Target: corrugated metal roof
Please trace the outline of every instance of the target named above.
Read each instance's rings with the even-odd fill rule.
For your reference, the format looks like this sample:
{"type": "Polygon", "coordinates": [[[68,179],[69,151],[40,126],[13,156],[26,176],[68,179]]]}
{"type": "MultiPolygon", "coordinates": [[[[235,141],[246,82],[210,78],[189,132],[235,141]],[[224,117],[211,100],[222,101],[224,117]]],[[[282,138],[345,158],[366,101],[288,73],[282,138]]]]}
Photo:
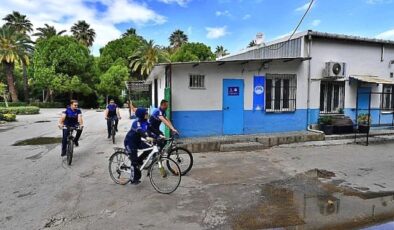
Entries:
{"type": "Polygon", "coordinates": [[[360,81],[366,83],[384,84],[390,84],[394,85],[394,81],[380,77],[376,76],[364,75],[352,75],[349,77],[360,81]]]}

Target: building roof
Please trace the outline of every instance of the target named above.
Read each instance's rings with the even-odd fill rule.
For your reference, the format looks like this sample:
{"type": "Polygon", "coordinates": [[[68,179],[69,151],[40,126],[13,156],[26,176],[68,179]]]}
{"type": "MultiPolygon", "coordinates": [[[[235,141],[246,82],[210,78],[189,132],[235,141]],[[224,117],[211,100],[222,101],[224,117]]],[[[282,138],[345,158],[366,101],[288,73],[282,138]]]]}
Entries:
{"type": "Polygon", "coordinates": [[[389,84],[394,85],[394,81],[390,80],[391,79],[386,79],[381,77],[368,75],[352,75],[349,77],[365,83],[383,84],[389,84]]]}

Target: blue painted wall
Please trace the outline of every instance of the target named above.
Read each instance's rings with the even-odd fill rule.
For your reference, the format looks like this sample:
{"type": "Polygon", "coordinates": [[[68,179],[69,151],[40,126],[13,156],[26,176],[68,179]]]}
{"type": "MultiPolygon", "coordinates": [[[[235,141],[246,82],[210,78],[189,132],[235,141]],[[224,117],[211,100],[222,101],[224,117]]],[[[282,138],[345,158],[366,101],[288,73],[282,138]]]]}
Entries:
{"type": "MultiPolygon", "coordinates": [[[[391,114],[382,114],[380,109],[378,108],[374,108],[371,110],[372,120],[372,124],[375,125],[379,124],[379,114],[380,116],[380,124],[383,125],[388,125],[392,124],[393,115],[391,114]]],[[[345,115],[350,117],[353,121],[355,124],[356,122],[356,109],[354,108],[347,108],[349,109],[344,109],[344,111],[345,115]]],[[[359,110],[358,113],[361,114],[365,113],[366,115],[368,112],[368,110],[359,110]]]]}
{"type": "Polygon", "coordinates": [[[176,129],[180,132],[182,137],[215,136],[222,135],[223,127],[223,114],[221,110],[219,111],[172,111],[172,119],[176,129]]]}

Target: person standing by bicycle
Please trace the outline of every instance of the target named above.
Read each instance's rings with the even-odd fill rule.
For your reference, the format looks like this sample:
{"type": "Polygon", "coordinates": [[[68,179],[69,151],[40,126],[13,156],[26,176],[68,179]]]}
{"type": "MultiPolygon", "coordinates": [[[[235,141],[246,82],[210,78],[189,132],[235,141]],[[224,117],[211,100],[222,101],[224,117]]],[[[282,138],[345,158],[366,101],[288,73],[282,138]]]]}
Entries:
{"type": "Polygon", "coordinates": [[[160,107],[154,110],[149,120],[149,122],[154,129],[160,130],[160,126],[162,122],[170,129],[173,133],[178,134],[178,132],[174,127],[171,122],[166,117],[166,111],[168,107],[168,101],[166,100],[162,100],[160,103],[160,107]]]}
{"type": "Polygon", "coordinates": [[[140,138],[144,138],[151,142],[154,139],[151,137],[162,137],[162,133],[158,130],[154,129],[148,122],[148,111],[144,108],[137,108],[135,114],[138,119],[134,121],[130,130],[125,137],[124,144],[126,151],[128,154],[134,171],[134,175],[131,181],[132,184],[138,184],[141,177],[141,172],[138,166],[139,164],[138,153],[137,155],[138,149],[146,148],[146,144],[140,138]]]}
{"type": "Polygon", "coordinates": [[[111,138],[111,134],[112,120],[116,121],[115,122],[115,131],[118,132],[118,123],[121,118],[119,110],[119,107],[115,103],[113,99],[111,99],[109,104],[108,104],[106,109],[105,112],[105,118],[107,121],[108,139],[111,138]]]}
{"type": "Polygon", "coordinates": [[[63,111],[58,125],[63,130],[62,145],[61,156],[65,156],[66,154],[67,142],[68,135],[70,134],[68,129],[63,129],[65,127],[78,127],[74,141],[75,146],[79,147],[79,142],[78,142],[82,132],[83,124],[82,112],[81,111],[78,107],[78,101],[76,100],[71,100],[69,105],[65,111],[63,111]]]}

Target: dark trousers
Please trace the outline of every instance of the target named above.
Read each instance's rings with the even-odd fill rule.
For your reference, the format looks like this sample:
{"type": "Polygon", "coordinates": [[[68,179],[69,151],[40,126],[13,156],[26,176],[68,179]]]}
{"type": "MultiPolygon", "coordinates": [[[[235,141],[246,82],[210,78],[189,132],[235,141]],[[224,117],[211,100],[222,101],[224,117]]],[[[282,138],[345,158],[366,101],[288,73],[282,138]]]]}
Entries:
{"type": "MultiPolygon", "coordinates": [[[[67,143],[67,139],[70,133],[71,132],[67,129],[63,129],[62,146],[62,151],[66,151],[67,143]]],[[[79,139],[81,135],[82,131],[83,130],[79,129],[76,131],[76,135],[74,139],[74,142],[77,142],[79,139]]]]}
{"type": "Polygon", "coordinates": [[[118,125],[118,121],[119,123],[117,116],[112,116],[114,117],[108,117],[107,122],[108,137],[109,136],[111,135],[112,124],[112,120],[115,120],[115,128],[117,131],[118,125]]]}

